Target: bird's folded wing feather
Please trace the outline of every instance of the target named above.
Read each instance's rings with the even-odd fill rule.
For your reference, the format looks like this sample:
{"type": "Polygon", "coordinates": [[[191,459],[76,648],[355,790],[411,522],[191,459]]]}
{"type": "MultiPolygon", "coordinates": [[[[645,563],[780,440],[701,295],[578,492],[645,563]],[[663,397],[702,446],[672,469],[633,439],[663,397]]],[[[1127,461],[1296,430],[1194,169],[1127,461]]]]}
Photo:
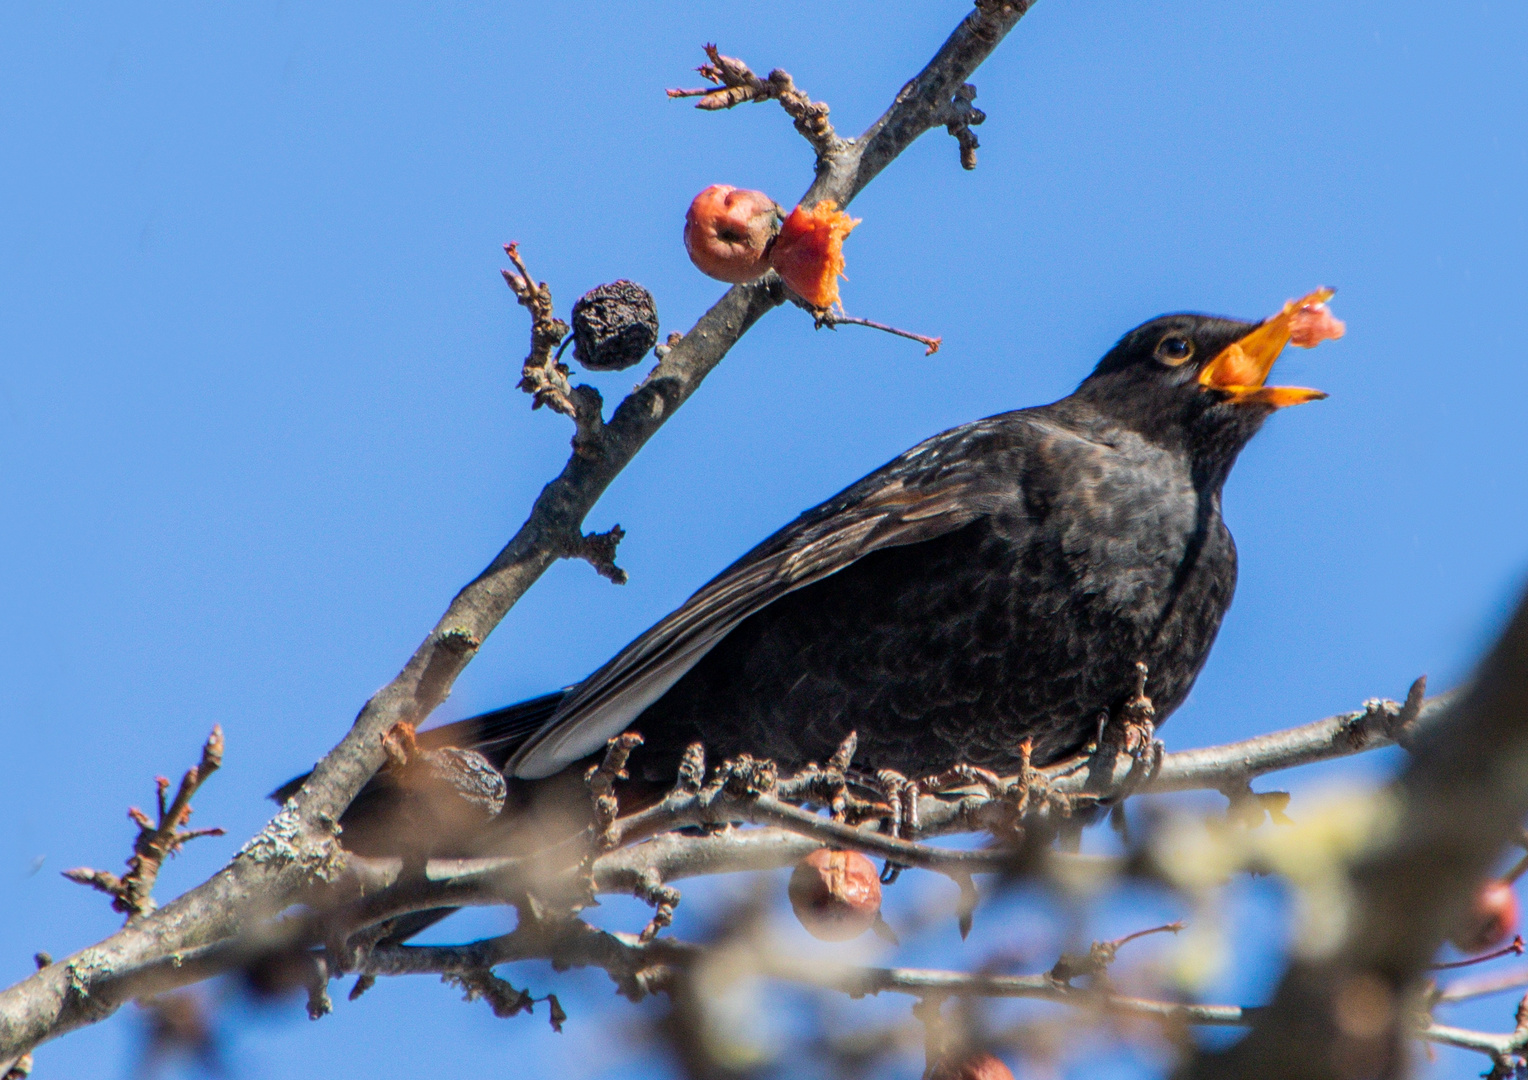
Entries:
{"type": "Polygon", "coordinates": [[[1012,413],[951,430],[920,444],[771,536],[694,594],[685,604],[644,633],[572,691],[543,728],[522,745],[507,764],[511,776],[542,778],[599,749],[662,695],[742,621],[788,593],[840,571],[871,551],[929,540],[970,523],[1012,497],[1017,480],[1016,470],[993,467],[992,455],[1021,453],[1025,423],[1012,413]]]}

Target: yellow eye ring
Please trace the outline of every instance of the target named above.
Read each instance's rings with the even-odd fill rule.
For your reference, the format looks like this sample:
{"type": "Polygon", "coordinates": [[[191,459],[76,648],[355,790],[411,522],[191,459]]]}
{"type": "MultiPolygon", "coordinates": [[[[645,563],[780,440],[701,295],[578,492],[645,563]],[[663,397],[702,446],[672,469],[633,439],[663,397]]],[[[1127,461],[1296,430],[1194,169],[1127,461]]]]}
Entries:
{"type": "Polygon", "coordinates": [[[1166,336],[1160,341],[1155,350],[1154,355],[1159,362],[1171,367],[1177,367],[1191,359],[1194,354],[1194,346],[1192,341],[1181,334],[1175,333],[1166,336]]]}

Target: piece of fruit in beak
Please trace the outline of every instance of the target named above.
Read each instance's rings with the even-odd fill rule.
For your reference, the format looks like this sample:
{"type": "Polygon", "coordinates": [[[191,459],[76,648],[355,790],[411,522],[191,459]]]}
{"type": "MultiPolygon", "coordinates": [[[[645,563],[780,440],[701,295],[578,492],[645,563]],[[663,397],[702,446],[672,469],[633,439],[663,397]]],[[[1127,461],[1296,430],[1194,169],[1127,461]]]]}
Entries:
{"type": "Polygon", "coordinates": [[[1333,289],[1322,287],[1300,299],[1288,301],[1280,312],[1261,323],[1258,327],[1220,352],[1201,371],[1199,381],[1202,386],[1227,393],[1232,404],[1259,404],[1279,408],[1325,398],[1325,393],[1315,389],[1264,385],[1270,370],[1287,343],[1310,349],[1323,341],[1342,337],[1345,325],[1330,314],[1325,302],[1335,294],[1333,289]]]}

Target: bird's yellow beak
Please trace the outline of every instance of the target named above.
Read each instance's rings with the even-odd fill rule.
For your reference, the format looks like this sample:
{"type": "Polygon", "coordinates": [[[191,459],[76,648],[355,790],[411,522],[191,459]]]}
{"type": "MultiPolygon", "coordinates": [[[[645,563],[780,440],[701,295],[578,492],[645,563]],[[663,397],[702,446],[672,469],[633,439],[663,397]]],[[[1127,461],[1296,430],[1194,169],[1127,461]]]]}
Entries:
{"type": "Polygon", "coordinates": [[[1265,320],[1249,333],[1220,352],[1202,370],[1198,380],[1202,386],[1228,394],[1231,404],[1257,403],[1279,408],[1325,398],[1327,394],[1316,389],[1264,385],[1270,370],[1287,343],[1309,348],[1323,341],[1342,336],[1344,325],[1329,314],[1325,303],[1335,294],[1333,289],[1322,287],[1300,299],[1286,302],[1281,311],[1265,320]]]}

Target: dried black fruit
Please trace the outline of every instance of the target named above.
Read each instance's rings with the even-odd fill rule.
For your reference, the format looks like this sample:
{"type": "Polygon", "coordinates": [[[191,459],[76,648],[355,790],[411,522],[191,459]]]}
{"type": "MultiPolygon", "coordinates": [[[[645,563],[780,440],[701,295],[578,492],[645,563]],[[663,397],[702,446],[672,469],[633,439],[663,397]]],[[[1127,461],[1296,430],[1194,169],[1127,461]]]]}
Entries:
{"type": "Polygon", "coordinates": [[[574,357],[585,367],[592,370],[621,370],[637,364],[658,341],[658,321],[654,300],[650,293],[637,283],[623,279],[596,287],[578,300],[572,311],[574,357]]]}

